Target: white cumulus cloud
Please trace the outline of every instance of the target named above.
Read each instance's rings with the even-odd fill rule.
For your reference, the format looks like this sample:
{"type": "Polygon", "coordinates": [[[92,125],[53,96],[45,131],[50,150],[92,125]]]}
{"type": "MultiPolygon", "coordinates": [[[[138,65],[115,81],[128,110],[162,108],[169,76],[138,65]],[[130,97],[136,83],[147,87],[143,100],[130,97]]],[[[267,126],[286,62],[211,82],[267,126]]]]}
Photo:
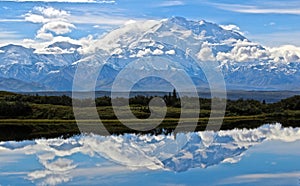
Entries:
{"type": "Polygon", "coordinates": [[[161,50],[157,49],[156,49],[153,51],[153,55],[161,55],[165,53],[161,50]]]}
{"type": "MultiPolygon", "coordinates": [[[[300,47],[299,47],[292,45],[285,45],[277,47],[263,47],[260,45],[256,43],[246,40],[238,40],[232,43],[233,47],[230,51],[226,52],[218,52],[216,56],[216,60],[222,62],[246,62],[263,61],[284,62],[282,63],[296,62],[300,62],[300,47]]],[[[207,60],[212,58],[208,55],[203,55],[202,53],[203,58],[207,60]]],[[[206,51],[209,49],[203,48],[202,49],[202,50],[206,49],[206,51]]]]}
{"type": "Polygon", "coordinates": [[[48,18],[52,18],[65,17],[70,15],[69,13],[64,10],[59,10],[52,7],[35,7],[35,9],[41,13],[43,15],[48,18]]]}
{"type": "Polygon", "coordinates": [[[170,55],[174,55],[175,54],[175,50],[168,50],[170,51],[166,51],[165,54],[170,55]]]}
{"type": "Polygon", "coordinates": [[[76,28],[73,24],[61,21],[52,21],[54,22],[49,22],[43,25],[43,27],[37,32],[40,33],[45,33],[49,31],[53,32],[58,35],[63,34],[64,34],[68,33],[72,31],[72,29],[76,28]]]}
{"type": "Polygon", "coordinates": [[[33,10],[29,11],[28,13],[24,15],[25,20],[29,22],[36,23],[41,23],[44,25],[37,31],[36,38],[38,39],[47,40],[51,40],[54,38],[53,34],[58,35],[69,33],[74,29],[77,27],[68,21],[69,17],[70,17],[70,13],[64,10],[54,9],[56,8],[50,7],[34,7],[33,10]]]}
{"type": "Polygon", "coordinates": [[[212,52],[212,49],[209,47],[207,42],[206,42],[204,43],[203,43],[201,48],[198,54],[197,55],[198,59],[202,61],[215,61],[215,58],[212,52]]]}
{"type": "Polygon", "coordinates": [[[25,15],[25,21],[31,22],[34,23],[42,23],[48,21],[43,17],[45,16],[34,14],[29,13],[25,15]]]}
{"type": "Polygon", "coordinates": [[[300,62],[300,47],[297,47],[293,45],[285,45],[278,47],[268,48],[271,54],[271,56],[275,62],[287,62],[285,63],[292,62],[300,62]]]}
{"type": "Polygon", "coordinates": [[[39,31],[36,36],[37,39],[48,40],[52,40],[53,39],[53,35],[51,33],[47,33],[39,31]]]}
{"type": "Polygon", "coordinates": [[[216,58],[219,61],[226,62],[230,61],[235,62],[251,62],[261,60],[268,60],[270,55],[270,53],[259,45],[259,44],[254,43],[247,40],[238,40],[232,45],[234,46],[231,51],[227,52],[218,52],[216,58]]]}
{"type": "Polygon", "coordinates": [[[233,31],[238,33],[242,35],[243,35],[245,34],[241,31],[240,27],[237,27],[239,26],[232,24],[228,24],[230,25],[218,25],[225,30],[233,31]]]}
{"type": "Polygon", "coordinates": [[[52,7],[34,7],[33,10],[24,15],[26,21],[27,21],[35,23],[45,23],[56,20],[65,20],[66,18],[70,16],[70,15],[67,11],[61,10],[56,9],[52,7]]]}

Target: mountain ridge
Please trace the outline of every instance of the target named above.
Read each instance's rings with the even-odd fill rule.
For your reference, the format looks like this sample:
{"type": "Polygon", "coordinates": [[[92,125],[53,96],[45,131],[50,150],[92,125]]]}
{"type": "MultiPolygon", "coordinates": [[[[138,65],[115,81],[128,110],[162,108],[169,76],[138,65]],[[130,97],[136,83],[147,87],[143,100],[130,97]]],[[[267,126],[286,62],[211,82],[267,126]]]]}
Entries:
{"type": "MultiPolygon", "coordinates": [[[[297,60],[297,55],[287,56],[296,61],[280,62],[284,59],[275,55],[259,44],[252,42],[238,32],[223,29],[220,25],[202,20],[198,21],[191,21],[181,17],[174,17],[158,21],[152,20],[128,24],[112,31],[91,43],[88,47],[64,41],[55,42],[45,47],[42,53],[35,49],[11,44],[0,47],[0,76],[4,78],[10,78],[34,85],[39,83],[42,91],[52,90],[59,91],[72,91],[73,78],[79,63],[83,63],[91,59],[97,61],[97,56],[92,56],[103,51],[109,53],[105,63],[105,69],[98,79],[96,85],[96,90],[109,90],[118,73],[133,62],[144,57],[159,56],[171,61],[162,66],[157,65],[153,62],[131,65],[134,70],[144,71],[149,70],[185,71],[191,78],[196,87],[208,88],[208,82],[199,64],[214,61],[218,63],[218,69],[224,76],[227,89],[232,90],[238,89],[247,90],[300,90],[296,83],[300,81],[300,64],[297,60]]],[[[149,80],[137,85],[141,90],[152,90],[155,82],[149,80]]],[[[164,84],[156,86],[163,90],[164,84]]],[[[1,89],[6,90],[4,84],[1,89]]],[[[170,88],[168,86],[164,91],[170,88]]],[[[21,89],[18,91],[26,91],[21,89]]]]}

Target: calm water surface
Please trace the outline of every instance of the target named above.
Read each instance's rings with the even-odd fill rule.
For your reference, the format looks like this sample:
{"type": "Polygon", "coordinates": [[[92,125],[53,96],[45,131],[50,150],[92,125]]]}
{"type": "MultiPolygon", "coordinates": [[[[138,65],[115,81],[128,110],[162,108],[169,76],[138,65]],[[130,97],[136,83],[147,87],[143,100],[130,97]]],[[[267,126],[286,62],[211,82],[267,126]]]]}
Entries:
{"type": "Polygon", "coordinates": [[[116,136],[100,136],[94,135],[78,136],[67,139],[41,139],[32,141],[12,142],[0,142],[0,185],[141,185],[260,185],[300,185],[300,128],[282,128],[280,124],[274,125],[265,125],[259,128],[251,130],[237,130],[213,132],[208,131],[174,135],[160,135],[156,136],[131,134],[116,136]]]}

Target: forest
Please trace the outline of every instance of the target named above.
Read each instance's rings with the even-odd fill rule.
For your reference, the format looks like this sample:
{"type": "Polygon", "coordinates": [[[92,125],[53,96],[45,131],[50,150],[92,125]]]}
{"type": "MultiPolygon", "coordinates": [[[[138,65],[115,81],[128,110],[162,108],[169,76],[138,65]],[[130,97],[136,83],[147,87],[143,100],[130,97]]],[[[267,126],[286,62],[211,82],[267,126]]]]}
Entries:
{"type": "MultiPolygon", "coordinates": [[[[38,94],[34,95],[25,95],[8,92],[0,92],[0,119],[63,119],[70,120],[75,119],[72,109],[72,98],[64,95],[62,96],[39,96],[38,94]]],[[[226,100],[226,111],[225,116],[247,116],[265,114],[274,114],[281,115],[289,111],[300,111],[300,96],[298,95],[280,101],[275,103],[267,103],[263,100],[261,101],[245,99],[231,100],[226,100]]],[[[134,114],[140,118],[148,118],[150,111],[148,105],[153,96],[145,96],[139,95],[130,98],[129,102],[134,114]]],[[[103,96],[92,100],[87,99],[79,100],[82,106],[88,106],[94,101],[99,111],[99,115],[104,119],[115,119],[112,112],[110,116],[105,112],[110,112],[111,108],[111,98],[107,96],[103,96]]],[[[173,92],[161,97],[165,102],[168,108],[167,117],[174,117],[178,119],[180,112],[175,112],[179,110],[181,106],[180,97],[179,99],[176,92],[174,89],[173,92]]],[[[211,99],[199,98],[201,110],[199,113],[201,117],[208,117],[211,109],[211,99]]],[[[126,98],[115,98],[121,100],[126,98]]]]}
{"type": "MultiPolygon", "coordinates": [[[[8,92],[0,92],[0,140],[22,140],[26,139],[60,137],[60,136],[67,137],[71,135],[81,134],[77,126],[73,111],[72,102],[76,102],[80,106],[84,108],[95,105],[100,118],[107,130],[112,134],[137,133],[157,134],[164,133],[171,133],[177,127],[181,113],[181,100],[177,95],[175,90],[161,97],[167,106],[167,112],[161,124],[154,129],[147,131],[136,131],[125,126],[118,120],[111,105],[112,99],[107,96],[99,97],[94,100],[86,99],[80,99],[72,100],[72,98],[67,96],[53,96],[27,95],[8,92]]],[[[273,103],[267,103],[263,99],[262,101],[246,99],[231,100],[227,100],[225,116],[222,120],[221,130],[237,128],[255,128],[267,123],[280,123],[286,127],[300,127],[300,96],[298,95],[273,103]]],[[[148,96],[139,95],[129,98],[131,112],[139,119],[145,119],[149,117],[151,113],[149,103],[153,96],[148,96]]],[[[197,126],[195,130],[198,131],[205,130],[209,120],[218,120],[218,118],[210,118],[212,99],[198,98],[189,98],[192,99],[199,99],[200,104],[200,108],[197,126]]],[[[187,112],[193,112],[193,107],[189,105],[183,105],[187,112]]],[[[87,120],[86,124],[97,128],[97,123],[87,120]]],[[[88,120],[90,117],[88,111],[81,114],[88,120]]],[[[120,97],[113,100],[122,103],[125,98],[120,97]]],[[[190,125],[189,118],[186,118],[185,126],[190,125]]],[[[123,108],[122,104],[118,107],[123,108]]]]}

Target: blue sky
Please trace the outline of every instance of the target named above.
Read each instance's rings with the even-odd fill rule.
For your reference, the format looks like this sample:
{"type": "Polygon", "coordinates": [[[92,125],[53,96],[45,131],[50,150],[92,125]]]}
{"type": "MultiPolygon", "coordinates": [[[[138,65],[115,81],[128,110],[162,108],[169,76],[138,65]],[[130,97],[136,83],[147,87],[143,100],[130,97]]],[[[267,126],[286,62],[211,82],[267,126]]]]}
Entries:
{"type": "Polygon", "coordinates": [[[11,43],[19,43],[50,40],[58,36],[69,37],[75,39],[80,39],[89,35],[97,37],[110,30],[118,27],[130,20],[160,19],[175,16],[180,16],[195,20],[204,20],[224,25],[237,25],[240,29],[250,40],[258,42],[266,46],[277,46],[287,44],[291,44],[300,46],[300,26],[300,1],[296,0],[288,0],[284,1],[274,0],[250,0],[246,1],[226,0],[204,0],[200,1],[186,0],[154,0],[150,1],[130,0],[43,0],[1,0],[0,5],[0,45],[11,43]]]}

